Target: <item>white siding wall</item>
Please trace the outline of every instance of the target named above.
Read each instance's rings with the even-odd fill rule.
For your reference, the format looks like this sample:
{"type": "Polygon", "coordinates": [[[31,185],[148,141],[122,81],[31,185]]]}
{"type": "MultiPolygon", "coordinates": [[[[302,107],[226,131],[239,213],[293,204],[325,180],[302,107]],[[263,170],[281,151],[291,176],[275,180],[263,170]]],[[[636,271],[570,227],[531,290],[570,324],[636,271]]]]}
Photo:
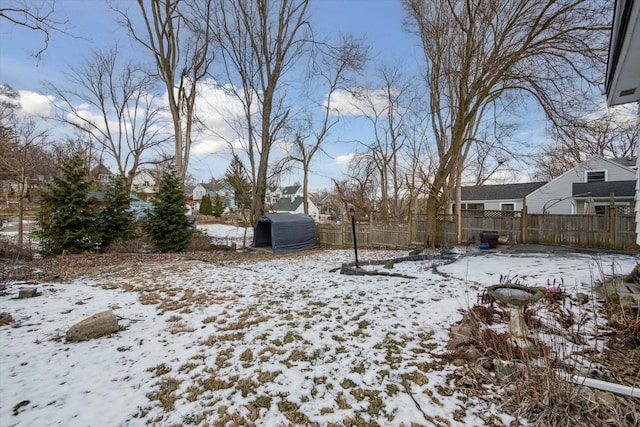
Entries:
{"type": "Polygon", "coordinates": [[[134,176],[132,183],[135,186],[154,186],[155,184],[155,180],[151,174],[147,171],[143,170],[134,176]]]}
{"type": "MultiPolygon", "coordinates": [[[[311,200],[308,200],[308,215],[315,217],[313,218],[318,218],[319,210],[311,200]]],[[[304,205],[302,202],[296,209],[295,211],[289,213],[302,214],[304,213],[304,205]]],[[[273,211],[276,212],[288,212],[286,211],[273,211]]]]}
{"type": "Polygon", "coordinates": [[[206,193],[206,189],[200,185],[199,184],[194,188],[193,193],[193,198],[196,200],[201,200],[202,198],[206,193]]]}

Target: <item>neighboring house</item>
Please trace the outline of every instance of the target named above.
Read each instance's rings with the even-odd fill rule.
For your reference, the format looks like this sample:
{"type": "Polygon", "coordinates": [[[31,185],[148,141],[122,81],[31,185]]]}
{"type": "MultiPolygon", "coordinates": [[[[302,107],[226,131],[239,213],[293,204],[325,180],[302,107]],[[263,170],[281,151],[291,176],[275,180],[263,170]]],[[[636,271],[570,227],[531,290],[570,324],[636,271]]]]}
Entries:
{"type": "Polygon", "coordinates": [[[108,185],[112,183],[115,179],[116,175],[110,170],[102,163],[100,164],[90,171],[90,176],[96,183],[99,187],[103,187],[108,185]]]}
{"type": "MultiPolygon", "coordinates": [[[[277,213],[290,213],[303,214],[304,212],[303,198],[300,196],[291,196],[289,197],[283,197],[279,200],[272,206],[271,211],[277,213]]],[[[317,208],[310,198],[308,201],[308,214],[312,217],[317,218],[319,212],[317,208]]]]}
{"type": "MultiPolygon", "coordinates": [[[[526,196],[546,184],[546,182],[535,182],[533,183],[522,183],[497,185],[465,186],[461,187],[461,204],[462,210],[489,210],[512,211],[520,211],[522,207],[523,196],[526,196]]],[[[455,206],[452,211],[455,212],[455,206]]]]}
{"type": "MultiPolygon", "coordinates": [[[[152,210],[154,205],[152,202],[148,202],[141,199],[133,193],[129,193],[130,201],[130,206],[129,210],[134,213],[134,218],[137,220],[146,218],[148,213],[152,210]]],[[[89,191],[87,195],[87,199],[95,199],[98,205],[101,205],[104,201],[108,193],[104,191],[89,191]]]]}
{"type": "Polygon", "coordinates": [[[523,206],[523,196],[526,196],[528,213],[570,214],[584,214],[593,209],[596,214],[607,214],[610,203],[610,194],[614,193],[614,202],[618,211],[622,213],[631,213],[634,203],[636,180],[636,158],[605,159],[597,156],[584,162],[549,182],[538,182],[497,185],[467,186],[461,188],[461,196],[462,210],[479,210],[520,211],[523,206]]]}
{"type": "Polygon", "coordinates": [[[193,199],[194,189],[195,191],[195,186],[193,185],[184,185],[183,188],[183,192],[184,194],[186,199],[193,199]]]}
{"type": "Polygon", "coordinates": [[[272,207],[277,203],[280,199],[285,197],[290,198],[303,197],[302,186],[297,183],[293,185],[280,188],[279,187],[272,189],[267,188],[265,196],[265,205],[272,207]]]}
{"type": "Polygon", "coordinates": [[[156,194],[158,189],[157,185],[157,181],[155,177],[152,172],[146,169],[138,171],[134,177],[132,181],[132,185],[131,190],[136,193],[141,193],[145,194],[150,195],[156,194]]]}
{"type": "Polygon", "coordinates": [[[146,218],[149,212],[153,210],[154,203],[148,202],[143,200],[134,194],[130,192],[130,209],[134,214],[135,219],[142,219],[146,218]]]}
{"type": "Polygon", "coordinates": [[[322,220],[333,221],[337,221],[340,217],[340,210],[341,202],[335,195],[331,194],[326,194],[316,203],[319,213],[319,219],[322,220]]]}
{"type": "Polygon", "coordinates": [[[192,215],[195,211],[197,204],[199,208],[199,202],[194,199],[193,195],[195,187],[194,185],[183,185],[183,193],[185,197],[185,201],[187,208],[187,214],[192,215]]]}
{"type": "Polygon", "coordinates": [[[234,211],[238,208],[237,202],[235,199],[235,189],[230,184],[223,180],[214,180],[209,183],[199,183],[194,187],[192,195],[195,202],[195,209],[199,210],[201,201],[205,194],[211,198],[212,203],[215,203],[216,196],[219,196],[225,206],[225,210],[234,211]]]}
{"type": "Polygon", "coordinates": [[[580,164],[537,189],[528,195],[526,200],[529,213],[572,214],[587,213],[586,204],[592,199],[595,204],[596,213],[605,214],[609,204],[609,195],[613,192],[615,196],[615,204],[623,209],[633,206],[633,194],[635,186],[636,172],[634,167],[624,166],[632,163],[628,160],[612,160],[596,156],[580,164]]]}
{"type": "Polygon", "coordinates": [[[152,209],[154,204],[152,203],[154,202],[148,202],[143,200],[134,194],[130,192],[130,206],[131,208],[140,209],[152,209]]]}
{"type": "MultiPolygon", "coordinates": [[[[612,106],[630,103],[640,103],[640,0],[616,0],[615,6],[605,82],[605,93],[607,97],[607,105],[612,106]]],[[[636,152],[635,201],[636,244],[640,245],[640,164],[638,164],[640,153],[636,152]]],[[[640,107],[638,113],[637,125],[640,125],[640,107]]]]}
{"type": "Polygon", "coordinates": [[[269,206],[273,206],[282,196],[282,190],[278,187],[277,187],[273,189],[267,188],[265,196],[265,205],[269,206]]]}
{"type": "MultiPolygon", "coordinates": [[[[8,206],[13,204],[18,205],[21,185],[16,179],[2,179],[0,182],[0,203],[4,203],[8,206]]],[[[43,175],[32,175],[27,177],[26,182],[26,187],[24,190],[24,195],[28,201],[37,201],[42,191],[51,180],[51,177],[46,177],[43,175]]]]}

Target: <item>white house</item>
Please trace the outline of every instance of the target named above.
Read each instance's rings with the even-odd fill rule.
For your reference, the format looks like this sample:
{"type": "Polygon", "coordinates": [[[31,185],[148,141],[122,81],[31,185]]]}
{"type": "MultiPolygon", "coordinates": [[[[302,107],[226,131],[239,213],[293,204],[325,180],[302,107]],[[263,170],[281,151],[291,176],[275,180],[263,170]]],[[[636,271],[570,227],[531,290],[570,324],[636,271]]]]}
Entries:
{"type": "MultiPolygon", "coordinates": [[[[288,197],[283,197],[276,202],[271,208],[272,212],[279,213],[289,213],[304,214],[304,209],[303,198],[299,196],[297,197],[292,196],[288,197]]],[[[308,215],[309,215],[317,219],[318,217],[319,211],[311,199],[308,199],[308,215]]]]}
{"type": "Polygon", "coordinates": [[[636,175],[635,162],[629,159],[606,159],[596,156],[580,164],[532,192],[527,196],[526,200],[529,213],[572,214],[585,213],[585,205],[590,196],[594,201],[597,213],[603,213],[609,203],[609,193],[614,193],[616,206],[632,206],[634,197],[636,175]]]}
{"type": "MultiPolygon", "coordinates": [[[[607,97],[607,105],[611,106],[632,103],[640,103],[640,1],[628,0],[617,0],[615,4],[605,83],[605,93],[607,97]]],[[[635,203],[636,243],[640,246],[640,152],[636,151],[635,203]]],[[[640,126],[640,107],[638,113],[637,125],[640,126]]]]}
{"type": "Polygon", "coordinates": [[[273,206],[280,198],[282,195],[281,188],[277,187],[273,189],[267,188],[265,194],[265,204],[269,206],[273,206]]]}
{"type": "Polygon", "coordinates": [[[133,178],[132,183],[132,191],[136,193],[155,194],[157,191],[157,182],[152,172],[146,169],[142,169],[137,172],[133,178]]]}

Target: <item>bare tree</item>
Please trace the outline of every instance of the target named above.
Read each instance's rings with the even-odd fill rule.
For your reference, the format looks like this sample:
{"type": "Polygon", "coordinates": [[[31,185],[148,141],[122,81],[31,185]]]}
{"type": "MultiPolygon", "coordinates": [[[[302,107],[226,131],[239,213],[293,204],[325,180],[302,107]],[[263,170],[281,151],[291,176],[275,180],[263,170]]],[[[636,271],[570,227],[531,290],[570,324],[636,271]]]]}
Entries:
{"type": "Polygon", "coordinates": [[[166,88],[169,108],[173,122],[175,145],[175,156],[174,161],[177,173],[182,180],[186,179],[195,121],[197,86],[207,75],[209,67],[213,59],[210,47],[211,41],[208,22],[212,12],[212,0],[183,1],[179,0],[137,0],[144,23],[144,29],[137,29],[126,11],[118,11],[133,38],[151,53],[154,59],[158,73],[166,88]]]}
{"type": "Polygon", "coordinates": [[[428,188],[431,176],[433,176],[435,157],[432,152],[432,146],[429,132],[428,131],[428,113],[420,103],[413,103],[409,114],[406,114],[403,119],[404,122],[403,127],[406,137],[406,142],[403,147],[401,156],[404,160],[405,167],[404,178],[404,184],[408,193],[407,207],[412,214],[418,212],[418,201],[428,193],[428,188]]]}
{"type": "Polygon", "coordinates": [[[332,179],[337,194],[344,206],[343,211],[348,211],[347,207],[350,203],[361,216],[371,217],[376,208],[376,193],[379,186],[377,169],[375,164],[370,156],[356,155],[350,163],[347,179],[341,180],[332,179]]]}
{"type": "Polygon", "coordinates": [[[211,26],[226,72],[229,85],[225,86],[242,105],[244,117],[244,139],[253,189],[250,219],[253,224],[262,212],[267,186],[267,177],[271,150],[289,120],[290,110],[286,104],[286,91],[281,90],[284,77],[300,57],[308,41],[305,30],[308,26],[307,6],[309,0],[217,0],[211,26]]]}
{"type": "Polygon", "coordinates": [[[50,37],[52,33],[57,31],[65,33],[64,28],[67,24],[67,20],[60,20],[56,18],[55,7],[55,1],[24,0],[16,1],[5,0],[0,5],[0,18],[5,20],[16,26],[28,29],[40,33],[44,40],[44,46],[33,55],[39,59],[49,46],[50,37]]]}
{"type": "Polygon", "coordinates": [[[34,174],[37,168],[41,168],[43,163],[46,163],[46,156],[44,155],[44,149],[48,136],[48,131],[39,128],[34,120],[28,120],[17,125],[16,139],[16,149],[14,161],[11,165],[7,165],[15,172],[18,184],[18,189],[17,193],[18,201],[19,218],[18,223],[18,251],[22,251],[24,236],[24,214],[26,202],[31,198],[30,191],[30,180],[36,178],[34,174]]]}
{"type": "Polygon", "coordinates": [[[118,170],[118,174],[124,178],[126,188],[130,189],[134,177],[139,169],[146,164],[156,164],[149,154],[150,150],[158,149],[168,140],[161,117],[161,111],[152,92],[153,81],[148,72],[140,67],[130,62],[120,65],[118,60],[119,54],[117,48],[102,52],[96,52],[83,66],[72,69],[69,79],[74,89],[66,90],[50,82],[46,87],[60,99],[60,120],[87,134],[114,160],[118,170]]]}
{"type": "Polygon", "coordinates": [[[0,87],[0,144],[5,145],[13,138],[15,133],[16,111],[20,108],[19,93],[10,86],[3,83],[0,87]]]}
{"type": "Polygon", "coordinates": [[[413,90],[411,83],[401,71],[401,64],[396,64],[392,66],[384,65],[378,71],[381,85],[380,89],[351,91],[355,99],[354,105],[366,119],[369,123],[373,132],[373,141],[365,144],[366,154],[370,155],[379,173],[380,193],[381,197],[380,212],[383,220],[388,220],[390,216],[397,219],[405,215],[409,209],[404,196],[406,192],[404,167],[405,163],[401,155],[404,145],[407,141],[407,134],[403,127],[407,116],[412,111],[413,90]]]}
{"type": "Polygon", "coordinates": [[[33,118],[21,119],[16,113],[20,106],[19,99],[19,94],[9,87],[4,85],[0,89],[0,179],[9,181],[18,204],[18,254],[22,251],[24,235],[23,219],[27,201],[30,197],[30,186],[37,177],[38,173],[43,171],[47,163],[48,156],[44,148],[48,134],[46,130],[40,129],[33,118]]]}
{"type": "MultiPolygon", "coordinates": [[[[51,152],[55,165],[60,165],[67,162],[75,156],[81,157],[84,163],[90,171],[93,166],[98,164],[100,157],[95,147],[96,143],[87,133],[76,128],[73,134],[69,136],[64,140],[52,143],[51,148],[51,152]]],[[[59,174],[61,172],[57,167],[55,173],[59,174]]]]}
{"type": "Polygon", "coordinates": [[[316,203],[320,211],[320,214],[328,216],[335,220],[339,218],[343,218],[344,210],[344,203],[336,193],[337,192],[327,189],[319,190],[314,193],[314,198],[317,199],[316,203]]]}
{"type": "Polygon", "coordinates": [[[429,99],[432,129],[437,150],[437,167],[431,180],[426,207],[426,244],[433,245],[437,237],[437,216],[449,194],[479,127],[493,102],[509,93],[532,97],[541,105],[549,119],[557,121],[563,114],[564,98],[576,90],[576,82],[580,80],[595,85],[598,80],[598,70],[603,68],[608,44],[609,17],[604,2],[583,0],[450,0],[439,2],[424,0],[404,0],[411,27],[420,38],[426,62],[426,77],[430,92],[429,99]]]}
{"type": "MultiPolygon", "coordinates": [[[[318,44],[313,59],[309,87],[318,88],[326,88],[322,104],[311,106],[304,119],[300,125],[290,149],[286,145],[287,156],[283,159],[284,163],[291,162],[298,163],[303,171],[303,203],[304,213],[308,214],[308,184],[312,161],[317,153],[322,150],[322,146],[330,135],[331,130],[340,120],[340,113],[334,106],[334,96],[338,90],[346,90],[351,82],[350,74],[361,71],[367,59],[367,50],[362,41],[349,36],[343,36],[340,45],[332,46],[325,44],[318,44]],[[319,107],[321,108],[320,118],[314,118],[315,110],[319,107]]],[[[312,97],[311,93],[308,97],[312,97]]]]}
{"type": "Polygon", "coordinates": [[[638,129],[634,112],[628,111],[628,114],[624,114],[625,107],[616,107],[579,117],[568,117],[562,127],[553,127],[548,131],[553,139],[552,143],[542,147],[541,154],[535,163],[537,176],[541,179],[550,180],[555,178],[587,159],[594,156],[611,157],[626,157],[633,156],[638,146],[638,129]]]}

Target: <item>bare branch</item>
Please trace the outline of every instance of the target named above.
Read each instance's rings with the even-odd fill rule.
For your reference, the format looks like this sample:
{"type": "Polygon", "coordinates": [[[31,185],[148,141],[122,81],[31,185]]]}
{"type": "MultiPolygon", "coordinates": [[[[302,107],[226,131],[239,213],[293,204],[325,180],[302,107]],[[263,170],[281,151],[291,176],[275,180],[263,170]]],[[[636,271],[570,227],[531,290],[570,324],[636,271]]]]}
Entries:
{"type": "Polygon", "coordinates": [[[21,0],[23,1],[3,2],[0,6],[0,19],[4,19],[16,26],[28,29],[40,33],[44,40],[44,46],[34,54],[35,58],[40,59],[42,55],[48,48],[52,32],[57,32],[66,33],[63,29],[69,21],[65,20],[60,20],[56,18],[55,5],[55,1],[42,2],[21,0]]]}

